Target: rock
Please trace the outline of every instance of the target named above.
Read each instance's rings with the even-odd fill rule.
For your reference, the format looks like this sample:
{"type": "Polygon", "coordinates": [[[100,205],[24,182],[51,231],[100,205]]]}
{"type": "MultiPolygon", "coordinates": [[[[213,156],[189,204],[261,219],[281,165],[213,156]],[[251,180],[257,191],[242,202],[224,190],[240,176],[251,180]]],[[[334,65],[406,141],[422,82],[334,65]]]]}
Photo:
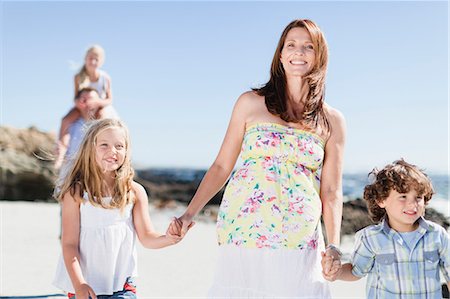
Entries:
{"type": "MultiPolygon", "coordinates": [[[[189,177],[183,178],[167,174],[173,172],[169,169],[166,173],[161,170],[151,171],[153,170],[137,170],[136,180],[144,186],[149,196],[150,200],[165,201],[174,200],[183,203],[188,204],[195,193],[206,171],[199,170],[192,173],[189,177]]],[[[225,186],[208,202],[208,205],[217,205],[221,202],[225,186]]]]}
{"type": "Polygon", "coordinates": [[[19,129],[8,127],[0,127],[0,199],[13,200],[52,200],[53,185],[55,177],[55,172],[53,166],[53,158],[51,154],[55,140],[54,135],[40,131],[36,127],[31,127],[27,129],[19,129]]]}

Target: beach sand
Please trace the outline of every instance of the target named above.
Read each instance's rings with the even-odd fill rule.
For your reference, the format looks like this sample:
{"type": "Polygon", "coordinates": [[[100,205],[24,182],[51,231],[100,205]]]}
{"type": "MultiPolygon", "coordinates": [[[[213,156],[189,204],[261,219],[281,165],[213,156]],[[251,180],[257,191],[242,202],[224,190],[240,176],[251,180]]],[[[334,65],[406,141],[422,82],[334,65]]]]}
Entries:
{"type": "MultiPolygon", "coordinates": [[[[59,205],[51,203],[36,203],[0,201],[0,296],[14,298],[66,298],[62,291],[52,286],[52,281],[60,251],[58,235],[59,231],[59,205]]],[[[217,248],[214,221],[199,221],[183,241],[176,246],[157,250],[148,250],[138,245],[138,258],[139,276],[137,280],[139,298],[204,298],[211,283],[214,271],[217,248]]],[[[332,293],[334,298],[364,298],[365,279],[355,282],[335,282],[331,284],[332,293]]],[[[183,206],[178,208],[158,210],[151,208],[150,213],[154,225],[159,231],[164,232],[172,216],[182,214],[183,206]]],[[[344,252],[351,249],[351,238],[347,238],[343,246],[344,252]]]]}

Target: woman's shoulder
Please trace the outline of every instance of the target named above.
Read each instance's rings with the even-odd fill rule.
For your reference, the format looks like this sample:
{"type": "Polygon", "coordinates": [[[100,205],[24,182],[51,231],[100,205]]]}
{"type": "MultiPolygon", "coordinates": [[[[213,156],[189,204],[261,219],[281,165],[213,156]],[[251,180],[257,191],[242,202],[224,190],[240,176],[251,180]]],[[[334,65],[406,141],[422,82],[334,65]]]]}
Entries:
{"type": "Polygon", "coordinates": [[[249,102],[257,102],[264,101],[264,97],[257,94],[255,91],[251,90],[243,93],[239,96],[238,101],[249,102]]]}
{"type": "Polygon", "coordinates": [[[345,118],[341,111],[327,104],[324,104],[324,111],[327,117],[330,122],[338,122],[342,123],[343,121],[345,124],[345,118]]]}
{"type": "Polygon", "coordinates": [[[338,133],[338,134],[343,136],[345,135],[346,127],[346,123],[344,115],[338,110],[334,108],[327,104],[325,104],[324,107],[324,111],[331,128],[331,135],[334,132],[338,133]]]}
{"type": "Polygon", "coordinates": [[[240,95],[236,102],[236,107],[238,107],[241,109],[245,109],[250,111],[254,109],[265,105],[264,97],[257,94],[256,92],[252,91],[246,91],[240,95]]]}
{"type": "Polygon", "coordinates": [[[247,91],[240,95],[238,99],[235,104],[234,113],[247,122],[266,111],[264,97],[258,95],[253,91],[247,91]]]}

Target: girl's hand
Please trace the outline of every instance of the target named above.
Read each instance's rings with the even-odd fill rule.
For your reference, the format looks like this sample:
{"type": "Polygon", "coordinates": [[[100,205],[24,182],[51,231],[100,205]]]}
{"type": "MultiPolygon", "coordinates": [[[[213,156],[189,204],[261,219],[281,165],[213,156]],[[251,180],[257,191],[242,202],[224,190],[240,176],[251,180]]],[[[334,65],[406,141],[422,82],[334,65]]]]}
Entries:
{"type": "Polygon", "coordinates": [[[78,299],[89,299],[89,298],[93,299],[97,299],[97,297],[95,293],[91,287],[86,283],[82,283],[79,287],[75,289],[75,297],[78,299]]]}
{"type": "Polygon", "coordinates": [[[339,255],[337,258],[331,254],[327,251],[327,253],[323,252],[321,254],[322,258],[321,262],[322,266],[322,274],[325,279],[329,281],[335,281],[338,277],[340,273],[342,266],[341,261],[339,255]]]}

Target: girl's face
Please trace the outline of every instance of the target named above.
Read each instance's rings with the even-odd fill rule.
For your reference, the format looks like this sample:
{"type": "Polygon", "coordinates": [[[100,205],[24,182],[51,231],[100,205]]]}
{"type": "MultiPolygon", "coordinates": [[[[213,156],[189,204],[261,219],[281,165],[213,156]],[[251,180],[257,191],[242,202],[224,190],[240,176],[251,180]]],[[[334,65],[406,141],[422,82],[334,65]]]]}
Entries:
{"type": "Polygon", "coordinates": [[[98,134],[97,136],[95,148],[96,156],[96,161],[100,168],[105,172],[112,172],[120,168],[124,162],[126,154],[126,140],[124,131],[119,128],[108,128],[98,134]]]}
{"type": "Polygon", "coordinates": [[[280,60],[283,66],[287,76],[305,76],[311,71],[314,66],[315,58],[315,51],[309,32],[305,28],[299,27],[295,27],[290,30],[286,36],[283,48],[281,52],[280,60]]]}
{"type": "Polygon", "coordinates": [[[86,56],[85,59],[85,66],[88,71],[94,71],[100,67],[102,66],[103,60],[101,56],[93,51],[89,51],[86,56]]]}

